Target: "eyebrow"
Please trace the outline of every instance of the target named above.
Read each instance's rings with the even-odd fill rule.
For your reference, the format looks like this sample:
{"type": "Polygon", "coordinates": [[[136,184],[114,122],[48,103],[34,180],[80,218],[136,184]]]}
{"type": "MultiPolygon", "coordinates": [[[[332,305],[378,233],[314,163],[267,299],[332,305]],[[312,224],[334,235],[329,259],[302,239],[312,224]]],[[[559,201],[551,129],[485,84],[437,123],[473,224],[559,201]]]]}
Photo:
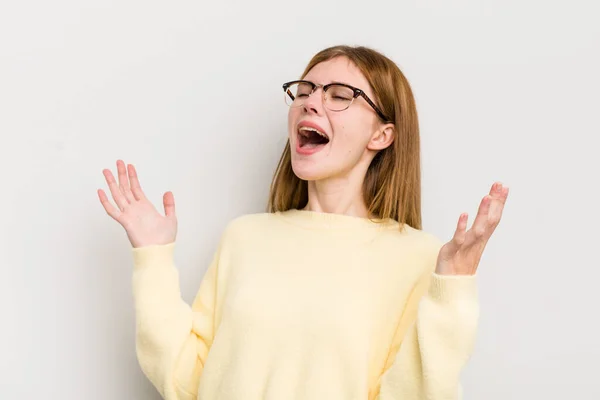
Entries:
{"type": "Polygon", "coordinates": [[[355,87],[355,86],[347,82],[333,81],[332,81],[327,84],[329,85],[335,84],[342,85],[348,85],[354,87],[355,87]]]}
{"type": "Polygon", "coordinates": [[[338,81],[333,81],[329,83],[332,84],[338,84],[347,85],[355,87],[355,85],[351,85],[350,83],[338,81]]]}
{"type": "MultiPolygon", "coordinates": [[[[337,84],[348,85],[354,87],[356,86],[351,84],[350,83],[338,81],[332,81],[327,84],[337,84]]],[[[318,82],[313,81],[308,79],[303,79],[306,81],[314,83],[320,85],[325,85],[318,82]]]]}

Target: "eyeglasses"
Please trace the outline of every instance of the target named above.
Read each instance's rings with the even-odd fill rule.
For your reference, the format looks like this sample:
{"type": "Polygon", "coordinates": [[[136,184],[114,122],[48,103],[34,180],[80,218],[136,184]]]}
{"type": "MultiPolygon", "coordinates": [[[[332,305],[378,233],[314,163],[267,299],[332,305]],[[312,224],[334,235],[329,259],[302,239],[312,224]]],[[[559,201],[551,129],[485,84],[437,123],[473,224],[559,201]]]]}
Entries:
{"type": "Polygon", "coordinates": [[[384,122],[391,122],[368,96],[362,90],[343,83],[332,83],[324,85],[320,85],[306,80],[296,80],[283,84],[283,88],[285,95],[286,104],[291,107],[299,107],[303,106],[307,98],[312,94],[320,87],[322,88],[323,103],[326,108],[332,111],[342,111],[348,109],[353,102],[358,96],[362,96],[384,122]]]}

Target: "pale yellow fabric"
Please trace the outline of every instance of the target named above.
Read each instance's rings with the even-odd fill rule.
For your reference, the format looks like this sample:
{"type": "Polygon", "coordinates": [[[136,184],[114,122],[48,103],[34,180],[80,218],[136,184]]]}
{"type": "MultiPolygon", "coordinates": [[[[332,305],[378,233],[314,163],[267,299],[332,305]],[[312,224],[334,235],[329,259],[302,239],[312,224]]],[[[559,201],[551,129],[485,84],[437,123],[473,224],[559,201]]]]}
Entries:
{"type": "Polygon", "coordinates": [[[292,210],[283,213],[247,215],[233,220],[226,229],[191,307],[181,299],[178,272],[173,261],[175,243],[133,249],[134,264],[133,283],[137,325],[136,348],[141,369],[166,400],[275,400],[460,399],[460,374],[471,353],[475,338],[478,310],[475,276],[448,277],[436,275],[434,269],[441,242],[432,235],[405,225],[402,232],[395,221],[373,221],[349,216],[292,210]]]}

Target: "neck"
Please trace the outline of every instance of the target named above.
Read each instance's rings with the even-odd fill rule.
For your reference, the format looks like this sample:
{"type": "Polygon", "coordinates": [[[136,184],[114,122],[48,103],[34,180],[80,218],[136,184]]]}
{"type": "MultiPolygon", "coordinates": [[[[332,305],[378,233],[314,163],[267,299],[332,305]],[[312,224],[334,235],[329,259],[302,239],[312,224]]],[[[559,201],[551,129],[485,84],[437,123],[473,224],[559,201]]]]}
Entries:
{"type": "Polygon", "coordinates": [[[329,178],[322,180],[308,182],[308,202],[304,210],[324,213],[339,214],[364,218],[369,217],[368,209],[363,198],[363,179],[351,179],[354,177],[348,176],[347,177],[329,178]]]}

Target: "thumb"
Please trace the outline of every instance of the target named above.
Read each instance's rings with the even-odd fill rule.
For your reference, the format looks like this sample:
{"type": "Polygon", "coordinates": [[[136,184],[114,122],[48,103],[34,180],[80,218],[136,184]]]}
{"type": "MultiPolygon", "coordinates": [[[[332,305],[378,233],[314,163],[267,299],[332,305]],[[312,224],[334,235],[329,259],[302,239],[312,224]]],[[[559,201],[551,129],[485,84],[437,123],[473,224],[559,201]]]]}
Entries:
{"type": "Polygon", "coordinates": [[[171,191],[164,193],[163,200],[163,207],[164,205],[165,215],[168,217],[175,217],[175,206],[174,197],[171,191]]]}

